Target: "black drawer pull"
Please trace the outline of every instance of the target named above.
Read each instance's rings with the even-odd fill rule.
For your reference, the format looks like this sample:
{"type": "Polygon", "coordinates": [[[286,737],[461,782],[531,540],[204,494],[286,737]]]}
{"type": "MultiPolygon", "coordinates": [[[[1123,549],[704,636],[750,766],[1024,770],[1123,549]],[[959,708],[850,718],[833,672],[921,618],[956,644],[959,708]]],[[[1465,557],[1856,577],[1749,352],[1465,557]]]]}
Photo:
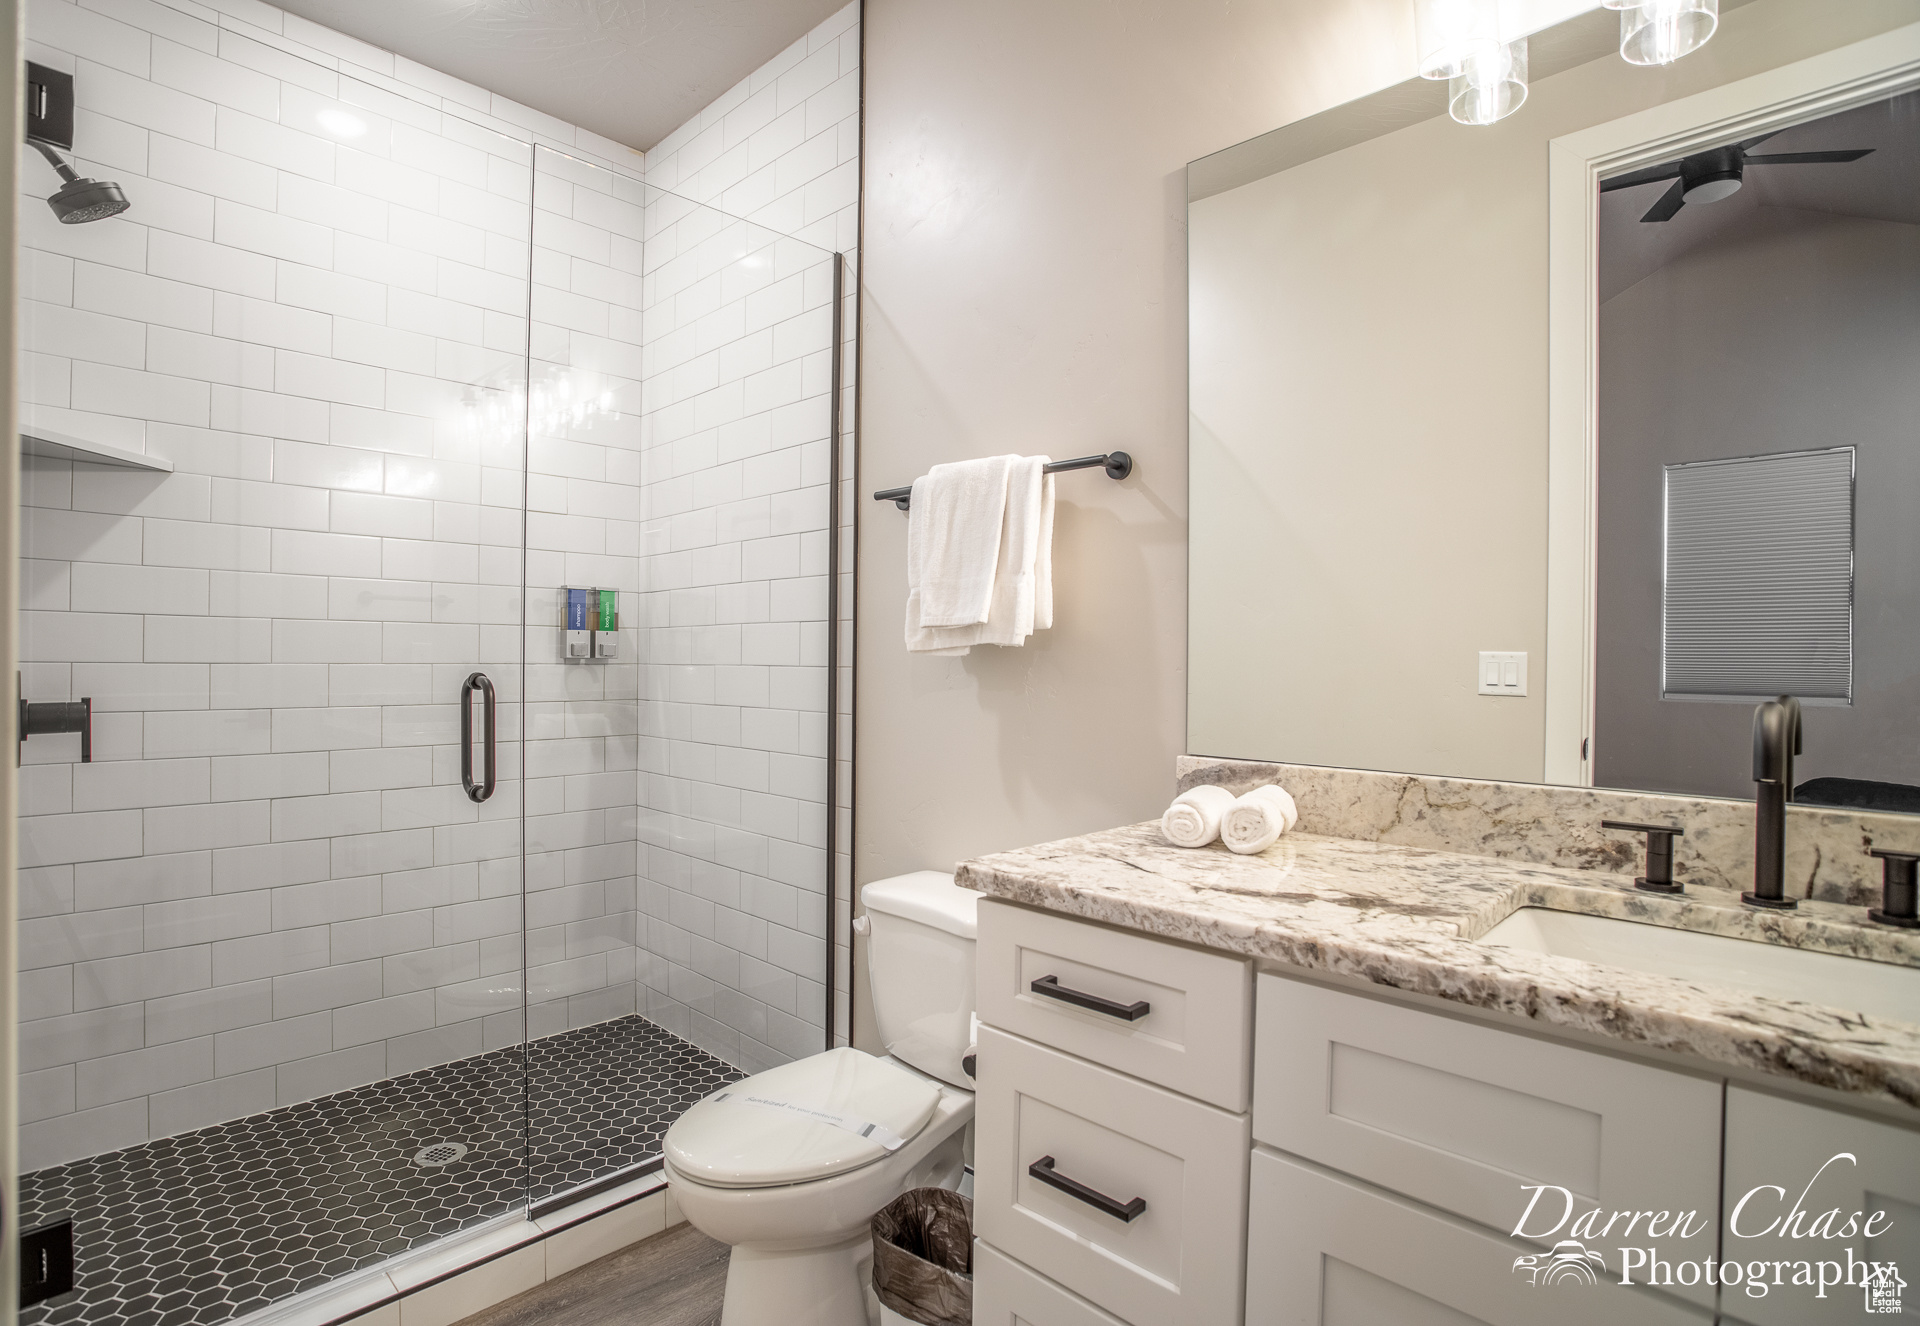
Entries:
{"type": "Polygon", "coordinates": [[[1055,1168],[1055,1160],[1050,1154],[1028,1165],[1028,1174],[1034,1179],[1069,1195],[1116,1219],[1129,1223],[1145,1211],[1147,1204],[1144,1198],[1135,1197],[1124,1204],[1096,1190],[1058,1173],[1055,1168]]]}
{"type": "Polygon", "coordinates": [[[1129,1021],[1136,1021],[1148,1015],[1151,1007],[1150,1003],[1143,1000],[1125,1004],[1061,986],[1056,975],[1050,975],[1031,981],[1030,988],[1033,993],[1061,1001],[1079,1007],[1129,1021]]]}

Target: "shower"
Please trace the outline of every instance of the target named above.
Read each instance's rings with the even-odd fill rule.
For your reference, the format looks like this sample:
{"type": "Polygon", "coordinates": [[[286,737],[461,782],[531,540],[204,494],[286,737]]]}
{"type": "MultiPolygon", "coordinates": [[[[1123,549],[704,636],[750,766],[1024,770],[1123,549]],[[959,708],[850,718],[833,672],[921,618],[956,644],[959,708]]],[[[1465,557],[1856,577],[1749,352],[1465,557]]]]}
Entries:
{"type": "Polygon", "coordinates": [[[30,138],[28,143],[38,150],[59,173],[63,181],[62,187],[46,199],[60,223],[80,224],[117,215],[128,210],[130,203],[117,183],[80,177],[52,147],[30,138]]]}
{"type": "Polygon", "coordinates": [[[117,182],[81,178],[56,149],[73,152],[75,114],[73,76],[29,60],[26,75],[26,142],[45,157],[62,178],[62,186],[46,200],[62,224],[80,224],[114,216],[127,211],[131,205],[117,182]]]}
{"type": "MultiPolygon", "coordinates": [[[[268,57],[171,6],[114,7],[114,22],[66,23],[62,0],[30,0],[45,22],[26,76],[24,139],[61,177],[22,174],[63,225],[28,211],[19,248],[39,280],[22,306],[22,348],[33,356],[21,426],[71,439],[70,456],[32,455],[20,496],[23,557],[65,583],[113,584],[117,613],[91,613],[90,590],[20,616],[25,696],[120,722],[119,772],[76,734],[36,736],[22,753],[28,822],[11,849],[40,898],[67,884],[78,906],[25,916],[23,999],[11,998],[29,1084],[5,1231],[71,1233],[73,1284],[19,1309],[22,1326],[221,1325],[281,1305],[322,1321],[399,1290],[392,1265],[461,1267],[557,1220],[569,1226],[657,1190],[665,1130],[691,1105],[745,1075],[822,1049],[836,1008],[829,834],[830,611],[836,254],[647,182],[644,157],[585,134],[559,141],[444,101],[440,74],[379,82],[290,37],[268,57]],[[737,400],[724,453],[677,429],[719,399],[737,400]],[[105,774],[141,780],[101,821],[70,789],[105,774]],[[697,531],[682,551],[646,543],[664,519],[697,531]],[[677,349],[696,326],[710,382],[677,349]],[[214,44],[190,58],[168,44],[185,29],[214,44]],[[111,470],[82,455],[150,462],[153,470],[111,470]],[[113,953],[84,937],[120,922],[113,953]]],[[[852,236],[858,184],[849,160],[833,216],[833,236],[852,236]]],[[[820,144],[852,143],[858,105],[840,101],[820,144]]],[[[844,10],[821,55],[850,59],[853,10],[844,10]]]]}

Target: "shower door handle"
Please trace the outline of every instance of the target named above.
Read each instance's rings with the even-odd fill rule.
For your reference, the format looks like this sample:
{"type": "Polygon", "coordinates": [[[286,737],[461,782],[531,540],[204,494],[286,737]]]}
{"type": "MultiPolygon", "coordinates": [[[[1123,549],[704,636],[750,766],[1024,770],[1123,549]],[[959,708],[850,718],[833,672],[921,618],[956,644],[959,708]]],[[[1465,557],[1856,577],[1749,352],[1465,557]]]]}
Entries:
{"type": "Polygon", "coordinates": [[[465,679],[461,693],[461,768],[463,785],[466,793],[473,802],[483,802],[490,798],[496,787],[497,759],[496,736],[497,699],[494,685],[484,673],[474,672],[465,679]],[[483,704],[484,779],[476,785],[473,775],[472,695],[476,689],[481,692],[483,704]]]}

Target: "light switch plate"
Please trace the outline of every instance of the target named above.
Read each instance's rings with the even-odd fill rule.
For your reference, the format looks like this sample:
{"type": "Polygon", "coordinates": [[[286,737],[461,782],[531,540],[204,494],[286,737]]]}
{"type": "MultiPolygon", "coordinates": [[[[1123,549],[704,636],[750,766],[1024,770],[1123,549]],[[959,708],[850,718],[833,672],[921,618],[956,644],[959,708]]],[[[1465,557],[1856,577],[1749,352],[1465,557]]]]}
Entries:
{"type": "Polygon", "coordinates": [[[1479,655],[1478,694],[1499,696],[1522,697],[1527,696],[1527,652],[1480,651],[1479,655]]]}

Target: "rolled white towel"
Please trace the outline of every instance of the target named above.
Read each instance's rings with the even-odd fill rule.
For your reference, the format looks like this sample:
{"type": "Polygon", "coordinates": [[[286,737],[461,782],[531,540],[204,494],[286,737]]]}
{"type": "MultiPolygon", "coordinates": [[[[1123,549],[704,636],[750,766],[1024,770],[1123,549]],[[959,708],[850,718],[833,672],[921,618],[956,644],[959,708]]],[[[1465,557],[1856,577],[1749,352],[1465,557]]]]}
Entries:
{"type": "Polygon", "coordinates": [[[1235,853],[1250,854],[1263,851],[1298,822],[1298,809],[1289,793],[1276,785],[1264,785],[1235,800],[1221,818],[1221,839],[1235,853]]]}
{"type": "Polygon", "coordinates": [[[1161,825],[1163,836],[1174,845],[1185,848],[1198,848],[1212,843],[1220,834],[1222,817],[1235,800],[1232,793],[1218,786],[1202,785],[1178,796],[1163,815],[1161,825]]]}

